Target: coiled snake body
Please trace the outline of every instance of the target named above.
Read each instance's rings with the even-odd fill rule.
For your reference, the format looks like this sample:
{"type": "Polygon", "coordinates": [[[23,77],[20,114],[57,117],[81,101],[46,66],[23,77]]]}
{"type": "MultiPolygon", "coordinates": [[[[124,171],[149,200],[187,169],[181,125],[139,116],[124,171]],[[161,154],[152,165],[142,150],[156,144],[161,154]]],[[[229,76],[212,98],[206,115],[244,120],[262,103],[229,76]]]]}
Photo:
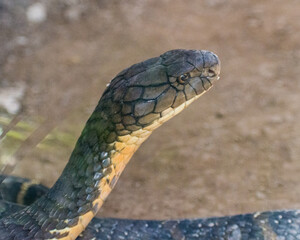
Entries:
{"type": "Polygon", "coordinates": [[[16,240],[31,239],[112,239],[118,240],[125,239],[233,239],[300,239],[300,212],[294,211],[269,212],[241,215],[230,217],[188,220],[147,221],[141,220],[99,219],[92,219],[95,215],[114,186],[125,166],[133,154],[142,143],[155,129],[174,116],[208,90],[219,77],[220,69],[220,64],[217,56],[211,52],[194,50],[172,50],[160,56],[134,65],[118,74],[111,82],[103,94],[95,110],[89,119],[61,176],[48,192],[29,206],[25,207],[2,201],[0,203],[0,240],[12,239],[16,240]]]}

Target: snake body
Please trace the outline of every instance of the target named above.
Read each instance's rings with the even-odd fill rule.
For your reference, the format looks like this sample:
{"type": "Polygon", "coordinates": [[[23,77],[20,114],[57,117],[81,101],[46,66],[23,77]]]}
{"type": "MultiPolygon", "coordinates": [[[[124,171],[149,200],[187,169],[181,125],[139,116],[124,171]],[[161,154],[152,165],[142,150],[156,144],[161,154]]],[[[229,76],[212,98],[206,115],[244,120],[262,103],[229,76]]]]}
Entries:
{"type": "MultiPolygon", "coordinates": [[[[98,218],[94,218],[82,234],[76,240],[122,240],[126,239],[135,240],[250,240],[256,240],[277,239],[281,240],[290,239],[299,239],[300,233],[300,211],[291,211],[273,211],[249,214],[201,219],[165,220],[163,221],[149,220],[116,219],[110,218],[102,219],[98,218]]],[[[18,190],[22,181],[27,187],[30,180],[17,177],[8,176],[2,186],[0,186],[0,190],[4,190],[5,196],[8,196],[7,200],[16,201],[16,195],[5,191],[10,187],[18,190]]],[[[0,219],[24,208],[24,206],[1,200],[0,203],[0,219]]],[[[24,196],[25,199],[33,201],[37,199],[39,194],[46,193],[46,187],[33,182],[30,186],[30,192],[37,192],[37,194],[24,196]]]]}
{"type": "Polygon", "coordinates": [[[110,219],[96,219],[92,220],[112,189],[130,158],[137,149],[155,129],[174,116],[208,90],[219,77],[220,65],[218,57],[209,51],[189,50],[171,50],[159,56],[134,65],[118,74],[111,82],[104,92],[97,106],[89,119],[61,176],[48,192],[32,204],[26,207],[3,201],[0,202],[0,240],[12,239],[16,240],[33,239],[133,239],[262,239],[300,239],[300,214],[296,211],[269,212],[241,215],[230,217],[188,220],[151,221],[110,219]]]}

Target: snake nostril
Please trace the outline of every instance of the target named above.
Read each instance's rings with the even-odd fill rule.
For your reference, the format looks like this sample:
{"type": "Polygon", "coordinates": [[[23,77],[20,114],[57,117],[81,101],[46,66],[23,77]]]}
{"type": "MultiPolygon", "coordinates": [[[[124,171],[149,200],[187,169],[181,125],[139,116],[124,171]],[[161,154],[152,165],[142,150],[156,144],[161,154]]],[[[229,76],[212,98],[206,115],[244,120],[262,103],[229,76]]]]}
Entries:
{"type": "Polygon", "coordinates": [[[210,69],[209,68],[208,73],[209,77],[213,77],[217,75],[216,74],[214,70],[210,69]]]}

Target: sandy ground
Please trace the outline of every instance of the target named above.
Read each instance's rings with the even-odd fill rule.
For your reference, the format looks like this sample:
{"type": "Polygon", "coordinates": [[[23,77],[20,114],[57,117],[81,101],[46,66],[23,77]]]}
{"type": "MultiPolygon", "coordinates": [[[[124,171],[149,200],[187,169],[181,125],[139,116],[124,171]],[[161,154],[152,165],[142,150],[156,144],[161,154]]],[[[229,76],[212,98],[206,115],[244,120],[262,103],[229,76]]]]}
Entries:
{"type": "Polygon", "coordinates": [[[42,1],[48,14],[38,23],[29,22],[25,14],[29,6],[37,1],[11,1],[0,0],[0,42],[3,46],[0,50],[0,88],[25,86],[25,93],[20,101],[22,105],[20,115],[22,120],[39,119],[37,140],[53,130],[70,133],[70,144],[62,145],[53,143],[54,147],[48,149],[28,147],[15,167],[13,174],[37,179],[48,186],[52,185],[64,167],[76,138],[108,82],[120,71],[132,64],[160,54],[168,50],[178,48],[211,50],[218,54],[222,62],[221,79],[211,91],[178,116],[170,121],[154,133],[135,154],[114,190],[101,210],[99,216],[152,219],[217,216],[274,209],[300,208],[299,198],[300,194],[299,176],[300,168],[300,24],[299,20],[300,4],[298,0],[260,0],[154,1],[71,1],[42,1]]]}

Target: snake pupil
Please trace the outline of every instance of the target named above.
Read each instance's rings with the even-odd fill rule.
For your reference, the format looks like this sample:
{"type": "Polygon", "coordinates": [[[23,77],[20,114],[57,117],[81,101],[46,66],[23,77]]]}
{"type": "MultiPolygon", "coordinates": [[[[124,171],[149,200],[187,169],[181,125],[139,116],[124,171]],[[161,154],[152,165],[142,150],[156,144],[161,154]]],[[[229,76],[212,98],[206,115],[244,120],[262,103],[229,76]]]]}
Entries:
{"type": "Polygon", "coordinates": [[[180,75],[179,79],[178,77],[178,82],[182,84],[184,84],[189,77],[189,76],[188,72],[187,74],[180,75]]]}

